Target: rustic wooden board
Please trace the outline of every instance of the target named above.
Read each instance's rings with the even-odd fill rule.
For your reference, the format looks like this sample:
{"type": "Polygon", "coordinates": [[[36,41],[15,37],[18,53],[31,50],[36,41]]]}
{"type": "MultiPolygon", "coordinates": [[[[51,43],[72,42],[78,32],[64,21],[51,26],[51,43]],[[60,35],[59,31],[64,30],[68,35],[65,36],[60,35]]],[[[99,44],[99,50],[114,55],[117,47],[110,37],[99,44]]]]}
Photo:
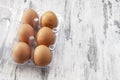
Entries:
{"type": "Polygon", "coordinates": [[[0,34],[1,38],[0,43],[0,80],[120,80],[120,46],[120,0],[30,0],[0,0],[0,34]],[[18,24],[20,23],[21,14],[24,8],[25,7],[30,7],[34,9],[38,12],[43,12],[47,10],[51,10],[58,14],[60,14],[62,23],[60,24],[59,29],[58,36],[57,38],[55,51],[53,53],[53,58],[49,68],[46,70],[31,66],[27,65],[17,65],[12,63],[11,60],[12,47],[16,41],[17,35],[18,24]]]}

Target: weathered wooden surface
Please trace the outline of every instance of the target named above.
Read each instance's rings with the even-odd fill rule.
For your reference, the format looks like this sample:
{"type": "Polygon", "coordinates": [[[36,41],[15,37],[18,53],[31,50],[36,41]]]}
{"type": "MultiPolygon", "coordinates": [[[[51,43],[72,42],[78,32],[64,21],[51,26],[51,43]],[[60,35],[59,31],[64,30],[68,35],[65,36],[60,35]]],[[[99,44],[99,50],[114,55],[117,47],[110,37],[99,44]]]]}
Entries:
{"type": "Polygon", "coordinates": [[[0,0],[0,34],[1,38],[0,43],[0,80],[120,80],[120,0],[31,0],[30,4],[26,4],[29,0],[0,0]],[[38,12],[43,12],[47,10],[51,10],[61,15],[62,17],[62,22],[63,22],[60,26],[58,37],[57,39],[55,51],[54,50],[52,62],[48,70],[42,70],[38,68],[29,66],[19,66],[15,64],[11,63],[11,50],[14,43],[16,41],[18,25],[20,20],[22,11],[24,7],[25,6],[30,7],[34,9],[38,12]]]}

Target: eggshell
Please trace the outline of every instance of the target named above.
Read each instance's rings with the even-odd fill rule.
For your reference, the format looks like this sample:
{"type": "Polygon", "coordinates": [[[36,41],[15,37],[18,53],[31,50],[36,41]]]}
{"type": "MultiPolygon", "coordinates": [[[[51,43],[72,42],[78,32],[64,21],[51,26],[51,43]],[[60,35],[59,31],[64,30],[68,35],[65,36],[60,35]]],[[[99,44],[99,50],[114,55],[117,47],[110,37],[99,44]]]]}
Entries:
{"type": "Polygon", "coordinates": [[[55,37],[55,35],[50,28],[46,27],[43,27],[38,31],[37,36],[37,41],[38,45],[44,45],[48,46],[54,44],[55,42],[56,35],[55,37]]]}
{"type": "Polygon", "coordinates": [[[40,19],[40,23],[43,28],[44,26],[48,27],[52,29],[56,27],[57,27],[58,23],[58,21],[57,17],[54,12],[50,11],[46,11],[41,17],[40,19]]]}
{"type": "Polygon", "coordinates": [[[24,11],[22,19],[22,23],[31,25],[34,29],[35,28],[38,26],[36,26],[36,22],[33,20],[36,18],[38,18],[38,14],[32,9],[28,9],[24,11]]]}
{"type": "Polygon", "coordinates": [[[18,39],[20,42],[24,42],[28,44],[29,44],[29,38],[32,36],[34,36],[34,32],[35,33],[33,28],[28,24],[21,24],[19,29],[18,32],[18,39]]]}
{"type": "Polygon", "coordinates": [[[33,57],[35,65],[40,66],[44,66],[48,65],[51,61],[51,58],[52,56],[50,51],[49,48],[44,45],[39,45],[39,46],[35,48],[34,54],[33,57]]]}
{"type": "Polygon", "coordinates": [[[22,42],[18,42],[13,48],[13,50],[12,57],[14,61],[21,64],[25,62],[31,58],[31,52],[30,48],[26,43],[22,42]]]}

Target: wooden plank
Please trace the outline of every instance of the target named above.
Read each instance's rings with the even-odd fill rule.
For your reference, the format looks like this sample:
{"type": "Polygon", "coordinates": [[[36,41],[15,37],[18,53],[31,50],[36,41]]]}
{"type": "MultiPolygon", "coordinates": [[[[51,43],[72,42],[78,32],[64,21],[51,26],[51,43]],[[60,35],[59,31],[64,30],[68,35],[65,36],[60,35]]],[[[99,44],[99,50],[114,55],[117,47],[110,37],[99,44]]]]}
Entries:
{"type": "Polygon", "coordinates": [[[5,1],[7,0],[1,0],[0,3],[0,33],[1,37],[0,46],[0,80],[75,80],[120,80],[120,69],[119,71],[120,64],[119,59],[120,61],[120,48],[119,50],[120,44],[120,1],[118,0],[64,0],[32,0],[31,1],[30,4],[26,4],[29,0],[13,0],[13,2],[10,1],[12,0],[5,1]],[[58,14],[60,14],[61,18],[61,23],[59,27],[59,31],[57,35],[55,52],[54,50],[53,54],[53,58],[52,61],[48,70],[44,70],[36,67],[25,65],[27,66],[19,66],[11,62],[11,58],[12,48],[17,38],[17,30],[19,26],[18,25],[20,22],[21,14],[24,8],[24,6],[29,7],[29,6],[34,9],[38,12],[42,13],[47,10],[51,10],[58,14]]]}

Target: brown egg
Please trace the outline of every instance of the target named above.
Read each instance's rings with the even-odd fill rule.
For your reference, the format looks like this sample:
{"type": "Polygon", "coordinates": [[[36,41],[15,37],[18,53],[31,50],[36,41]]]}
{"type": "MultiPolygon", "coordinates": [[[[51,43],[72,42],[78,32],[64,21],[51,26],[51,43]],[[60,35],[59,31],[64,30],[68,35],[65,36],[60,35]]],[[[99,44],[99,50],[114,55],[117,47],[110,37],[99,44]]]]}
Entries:
{"type": "Polygon", "coordinates": [[[55,35],[50,28],[46,27],[43,27],[38,31],[37,36],[37,43],[40,45],[44,45],[48,46],[54,44],[55,42],[55,35]]]}
{"type": "Polygon", "coordinates": [[[44,66],[48,65],[51,61],[51,58],[52,56],[50,51],[49,48],[44,45],[39,45],[39,46],[35,48],[34,54],[33,57],[34,63],[38,66],[44,66]]]}
{"type": "Polygon", "coordinates": [[[18,42],[13,48],[13,50],[12,57],[15,62],[20,63],[21,63],[21,64],[25,62],[31,58],[31,54],[30,47],[28,46],[29,45],[23,42],[18,42]]]}
{"type": "Polygon", "coordinates": [[[43,28],[45,26],[51,28],[51,29],[57,27],[58,23],[58,21],[57,17],[54,12],[50,11],[47,11],[41,16],[40,23],[43,28]]]}
{"type": "Polygon", "coordinates": [[[25,42],[25,43],[29,44],[29,38],[32,36],[34,36],[34,29],[28,24],[21,24],[21,25],[18,31],[18,40],[21,42],[25,42]]]}
{"type": "Polygon", "coordinates": [[[36,18],[38,18],[38,16],[36,12],[32,9],[28,9],[24,11],[22,19],[22,23],[29,24],[34,28],[38,27],[36,26],[36,22],[33,20],[36,18]]]}

